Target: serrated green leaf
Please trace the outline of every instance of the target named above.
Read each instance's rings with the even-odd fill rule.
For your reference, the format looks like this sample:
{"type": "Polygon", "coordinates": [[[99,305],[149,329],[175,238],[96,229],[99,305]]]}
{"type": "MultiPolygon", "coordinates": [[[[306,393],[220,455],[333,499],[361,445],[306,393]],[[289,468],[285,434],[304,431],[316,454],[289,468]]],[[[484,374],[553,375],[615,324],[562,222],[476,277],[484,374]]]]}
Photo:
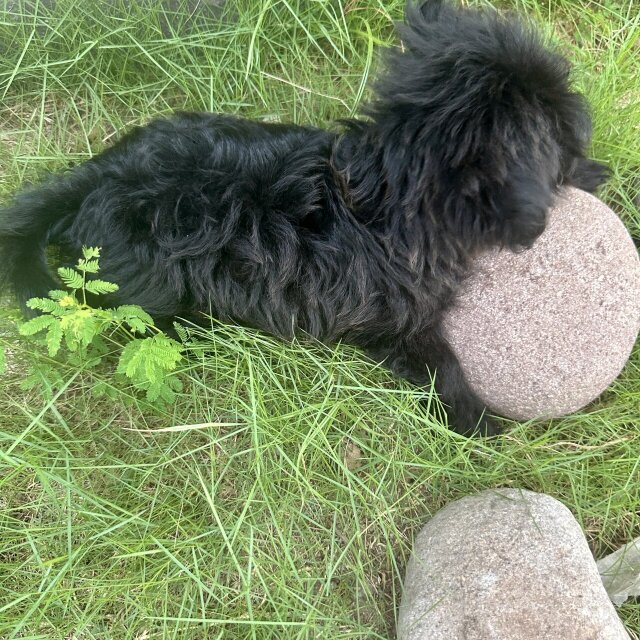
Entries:
{"type": "Polygon", "coordinates": [[[48,298],[32,298],[27,301],[27,305],[29,308],[39,310],[51,314],[60,316],[65,313],[65,309],[61,306],[59,302],[48,298]]]}
{"type": "Polygon", "coordinates": [[[83,246],[82,249],[83,258],[86,260],[89,260],[100,257],[101,249],[98,247],[91,247],[83,246]]]}
{"type": "Polygon", "coordinates": [[[148,326],[144,322],[137,318],[131,318],[125,321],[125,322],[133,333],[139,333],[143,334],[148,330],[148,326]]]}
{"type": "Polygon", "coordinates": [[[98,294],[103,294],[112,293],[118,290],[120,288],[116,284],[101,280],[92,280],[87,282],[86,281],[85,289],[91,293],[98,294]]]}
{"type": "Polygon", "coordinates": [[[113,310],[113,319],[126,325],[132,332],[144,334],[150,328],[154,326],[154,322],[151,316],[140,307],[136,305],[123,305],[113,310]]]}
{"type": "Polygon", "coordinates": [[[68,267],[60,267],[58,270],[58,274],[66,286],[71,289],[78,289],[82,288],[83,283],[83,279],[82,275],[75,270],[68,267]]]}
{"type": "Polygon", "coordinates": [[[68,350],[72,353],[75,353],[80,345],[78,338],[73,332],[69,331],[64,331],[64,340],[68,350]]]}
{"type": "Polygon", "coordinates": [[[167,375],[176,368],[177,363],[182,359],[181,351],[182,345],[162,334],[147,338],[134,340],[125,346],[120,357],[117,371],[132,380],[148,389],[152,385],[162,384],[167,375]]]}
{"type": "Polygon", "coordinates": [[[99,318],[91,315],[83,317],[82,321],[78,322],[75,326],[81,344],[87,346],[97,337],[101,330],[103,325],[99,318]]]}
{"type": "Polygon", "coordinates": [[[117,307],[114,311],[114,319],[129,322],[133,319],[138,319],[149,326],[154,326],[153,318],[145,311],[140,307],[136,305],[124,305],[117,307]]]}
{"type": "Polygon", "coordinates": [[[89,344],[109,323],[109,316],[102,311],[89,308],[79,308],[61,319],[62,327],[65,333],[65,337],[72,336],[75,341],[85,346],[89,344]]]}
{"type": "Polygon", "coordinates": [[[70,295],[69,292],[63,290],[59,290],[55,289],[57,290],[52,290],[48,292],[49,299],[50,298],[54,300],[60,300],[70,295]]]}
{"type": "Polygon", "coordinates": [[[24,336],[30,336],[46,329],[52,324],[61,322],[53,316],[42,315],[27,321],[19,327],[19,333],[24,336]]]}
{"type": "Polygon", "coordinates": [[[154,403],[161,401],[167,404],[172,404],[175,400],[175,393],[181,391],[183,387],[182,383],[178,377],[174,375],[168,375],[163,380],[151,384],[147,390],[146,397],[149,402],[154,403]]]}
{"type": "Polygon", "coordinates": [[[148,401],[153,403],[157,401],[161,396],[166,395],[165,387],[160,382],[156,382],[151,384],[148,388],[146,392],[146,396],[148,401]],[[162,392],[165,391],[165,394],[162,392]]]}
{"type": "Polygon", "coordinates": [[[120,356],[117,368],[117,373],[123,374],[130,378],[134,377],[138,366],[138,361],[140,357],[140,344],[143,339],[134,339],[125,346],[120,356]]]}
{"type": "Polygon", "coordinates": [[[78,261],[77,269],[84,273],[99,273],[99,265],[97,260],[90,260],[86,261],[82,259],[78,261]]]}
{"type": "Polygon", "coordinates": [[[189,340],[189,334],[186,328],[182,325],[177,322],[174,322],[173,325],[175,331],[179,338],[182,343],[187,343],[189,340]]]}
{"type": "Polygon", "coordinates": [[[62,326],[60,322],[55,322],[50,324],[48,330],[46,339],[48,352],[51,357],[56,356],[60,348],[63,336],[62,326]]]}

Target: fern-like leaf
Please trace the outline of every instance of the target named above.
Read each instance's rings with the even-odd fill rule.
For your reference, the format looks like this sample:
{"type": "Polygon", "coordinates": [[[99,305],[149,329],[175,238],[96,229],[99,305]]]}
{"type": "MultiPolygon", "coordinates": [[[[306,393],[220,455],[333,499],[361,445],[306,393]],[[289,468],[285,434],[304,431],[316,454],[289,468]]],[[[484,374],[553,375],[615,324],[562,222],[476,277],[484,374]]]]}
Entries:
{"type": "Polygon", "coordinates": [[[57,300],[58,301],[64,298],[69,295],[69,292],[63,290],[59,290],[55,289],[57,290],[52,290],[48,292],[48,296],[53,300],[57,300]]]}
{"type": "Polygon", "coordinates": [[[63,314],[65,310],[58,301],[47,298],[32,298],[27,301],[27,305],[29,308],[38,310],[50,314],[59,316],[63,314]]]}
{"type": "Polygon", "coordinates": [[[189,341],[189,334],[187,329],[182,325],[177,322],[173,322],[173,327],[177,335],[182,343],[185,344],[189,341]]]}
{"type": "Polygon", "coordinates": [[[160,380],[164,374],[175,369],[178,363],[182,358],[181,352],[182,348],[179,343],[163,334],[147,338],[133,340],[124,347],[118,366],[118,372],[124,374],[129,378],[134,380],[152,382],[160,380]]]}
{"type": "Polygon", "coordinates": [[[120,288],[116,284],[97,279],[95,280],[87,281],[85,285],[85,289],[89,292],[95,294],[103,294],[112,293],[118,290],[120,288]]]}
{"type": "Polygon", "coordinates": [[[76,290],[82,288],[83,284],[83,276],[74,269],[67,267],[62,267],[58,269],[58,273],[60,277],[66,286],[71,289],[76,290]]]}
{"type": "Polygon", "coordinates": [[[182,383],[178,377],[174,376],[167,376],[161,381],[151,384],[147,390],[146,393],[147,400],[152,403],[160,401],[170,405],[175,401],[175,393],[181,391],[183,387],[182,383]]]}
{"type": "Polygon", "coordinates": [[[113,321],[120,322],[126,324],[133,333],[146,333],[149,328],[154,326],[154,322],[151,316],[138,306],[132,305],[123,305],[113,310],[113,321]]]}
{"type": "Polygon", "coordinates": [[[90,273],[94,274],[99,272],[99,267],[98,260],[90,260],[86,261],[82,259],[78,261],[77,269],[84,273],[90,273]]]}
{"type": "Polygon", "coordinates": [[[49,324],[46,341],[48,352],[51,357],[55,357],[57,354],[61,346],[63,335],[62,325],[60,321],[49,324]]]}
{"type": "Polygon", "coordinates": [[[101,254],[101,249],[98,247],[89,247],[83,246],[82,251],[84,260],[87,261],[95,258],[99,258],[101,254]]]}
{"type": "MultiPolygon", "coordinates": [[[[155,335],[127,343],[121,350],[116,373],[130,381],[137,390],[145,392],[148,400],[153,403],[171,403],[175,398],[175,393],[182,389],[182,384],[175,371],[182,356],[183,345],[155,329],[153,318],[137,305],[124,305],[115,309],[91,308],[85,301],[85,293],[100,295],[112,293],[118,290],[118,285],[99,279],[85,280],[85,275],[99,272],[100,249],[83,247],[83,256],[74,268],[63,267],[58,270],[59,276],[69,291],[58,289],[50,291],[48,298],[32,298],[27,305],[43,314],[24,323],[20,328],[20,334],[27,336],[41,334],[34,339],[46,346],[50,357],[62,357],[68,366],[85,369],[95,367],[113,356],[115,349],[120,349],[122,334],[125,327],[134,333],[149,334],[153,327],[155,335]]],[[[49,394],[56,384],[56,369],[47,362],[41,367],[34,367],[24,383],[25,387],[39,387],[49,394]]],[[[178,334],[184,339],[189,336],[183,328],[178,334]]],[[[4,361],[0,352],[0,369],[4,361]]]]}
{"type": "Polygon", "coordinates": [[[19,327],[19,333],[24,336],[30,336],[40,332],[46,329],[55,323],[59,323],[61,321],[50,315],[42,315],[27,321],[19,327]]]}
{"type": "Polygon", "coordinates": [[[151,316],[140,307],[135,305],[123,305],[118,307],[114,311],[114,319],[121,321],[128,321],[131,319],[136,318],[150,326],[154,326],[154,322],[151,316]]]}

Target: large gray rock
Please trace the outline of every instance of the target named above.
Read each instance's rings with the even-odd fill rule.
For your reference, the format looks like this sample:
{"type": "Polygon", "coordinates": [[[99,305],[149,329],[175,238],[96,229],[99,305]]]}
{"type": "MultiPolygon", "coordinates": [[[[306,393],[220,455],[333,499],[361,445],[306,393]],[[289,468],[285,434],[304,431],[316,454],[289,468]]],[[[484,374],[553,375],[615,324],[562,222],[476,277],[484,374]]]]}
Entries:
{"type": "Polygon", "coordinates": [[[516,253],[507,250],[491,252],[478,257],[461,296],[444,321],[445,332],[471,386],[490,408],[501,415],[518,419],[555,417],[577,410],[593,400],[617,377],[628,359],[640,327],[640,261],[632,239],[615,213],[594,196],[576,189],[566,189],[549,213],[547,228],[530,250],[516,253]]]}
{"type": "Polygon", "coordinates": [[[408,565],[398,623],[398,640],[630,640],[608,598],[581,528],[568,509],[558,501],[546,495],[511,489],[499,489],[485,492],[453,502],[436,514],[417,536],[413,553],[408,565]]]}

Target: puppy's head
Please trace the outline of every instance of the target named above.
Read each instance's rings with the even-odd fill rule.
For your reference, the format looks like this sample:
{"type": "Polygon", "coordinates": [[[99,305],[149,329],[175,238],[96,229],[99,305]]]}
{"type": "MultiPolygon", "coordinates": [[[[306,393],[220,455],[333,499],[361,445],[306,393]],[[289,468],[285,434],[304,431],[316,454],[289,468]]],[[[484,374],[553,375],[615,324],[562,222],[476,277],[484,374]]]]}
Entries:
{"type": "Polygon", "coordinates": [[[399,26],[402,46],[387,53],[385,71],[374,86],[377,97],[367,112],[383,130],[403,132],[404,144],[410,144],[413,153],[426,153],[426,162],[449,173],[457,171],[465,178],[462,188],[471,188],[480,174],[505,183],[514,175],[529,176],[551,191],[559,184],[571,184],[592,191],[605,179],[604,167],[584,157],[591,138],[592,125],[588,105],[583,97],[571,89],[569,81],[570,66],[564,57],[544,43],[536,33],[516,20],[499,18],[497,14],[457,8],[442,0],[428,0],[407,6],[405,23],[399,26]]]}

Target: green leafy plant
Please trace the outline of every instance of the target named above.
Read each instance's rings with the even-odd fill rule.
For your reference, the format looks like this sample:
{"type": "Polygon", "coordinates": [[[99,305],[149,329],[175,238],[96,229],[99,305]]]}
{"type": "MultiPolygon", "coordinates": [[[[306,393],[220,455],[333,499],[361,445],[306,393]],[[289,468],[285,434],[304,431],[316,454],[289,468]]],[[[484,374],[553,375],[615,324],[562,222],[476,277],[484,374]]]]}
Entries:
{"type": "MultiPolygon", "coordinates": [[[[100,249],[83,247],[83,256],[74,268],[62,267],[58,269],[58,274],[66,289],[51,290],[48,298],[31,298],[26,305],[40,314],[20,326],[21,335],[35,338],[45,345],[50,358],[60,358],[77,368],[88,369],[95,368],[106,359],[117,357],[116,375],[132,383],[137,389],[145,391],[149,402],[171,403],[182,386],[175,370],[182,359],[183,346],[157,328],[151,316],[137,305],[124,305],[114,308],[92,307],[88,302],[88,293],[97,296],[114,293],[119,289],[117,285],[94,277],[99,271],[100,249]]],[[[42,385],[43,368],[41,364],[32,369],[25,382],[27,386],[42,385]]],[[[44,373],[50,368],[45,365],[44,373]]]]}

